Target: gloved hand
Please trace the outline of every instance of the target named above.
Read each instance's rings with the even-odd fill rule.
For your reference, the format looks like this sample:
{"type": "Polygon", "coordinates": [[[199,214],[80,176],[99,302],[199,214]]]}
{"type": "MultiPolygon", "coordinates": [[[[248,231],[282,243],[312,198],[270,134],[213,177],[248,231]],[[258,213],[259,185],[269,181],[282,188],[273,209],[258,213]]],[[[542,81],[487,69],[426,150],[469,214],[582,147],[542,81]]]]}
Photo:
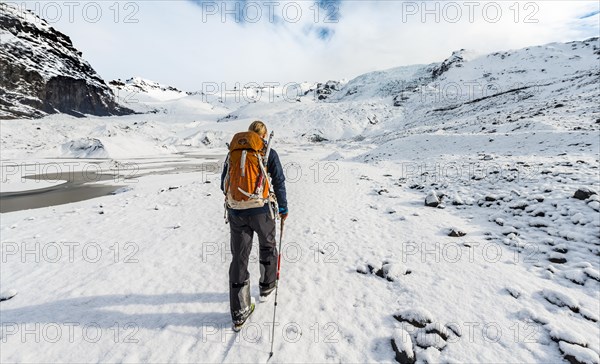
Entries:
{"type": "Polygon", "coordinates": [[[288,216],[288,209],[286,208],[281,208],[280,206],[279,210],[279,214],[282,221],[286,221],[285,220],[288,216]]]}

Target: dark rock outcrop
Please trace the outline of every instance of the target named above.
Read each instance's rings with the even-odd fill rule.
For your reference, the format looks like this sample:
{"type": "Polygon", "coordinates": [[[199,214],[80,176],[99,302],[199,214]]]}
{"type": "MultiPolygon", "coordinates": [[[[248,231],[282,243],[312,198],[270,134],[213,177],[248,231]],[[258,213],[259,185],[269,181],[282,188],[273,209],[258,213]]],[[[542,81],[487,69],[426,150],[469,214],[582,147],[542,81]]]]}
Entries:
{"type": "Polygon", "coordinates": [[[585,200],[589,198],[593,195],[597,194],[597,192],[589,188],[585,187],[581,187],[574,193],[573,197],[580,200],[585,200]]]}
{"type": "Polygon", "coordinates": [[[319,82],[316,86],[315,93],[315,97],[317,97],[319,101],[320,100],[324,100],[328,98],[332,93],[340,90],[341,88],[340,82],[330,80],[324,84],[319,82]]]}
{"type": "Polygon", "coordinates": [[[453,229],[450,229],[447,235],[450,237],[462,237],[468,234],[460,230],[452,228],[453,229]]]}
{"type": "Polygon", "coordinates": [[[55,113],[64,113],[77,116],[92,115],[103,116],[129,114],[133,112],[118,105],[111,90],[94,70],[82,57],[82,53],[74,47],[69,37],[51,27],[31,11],[4,4],[0,4],[0,79],[0,119],[29,118],[36,118],[55,113]]]}
{"type": "Polygon", "coordinates": [[[464,60],[463,54],[466,50],[462,49],[461,50],[453,52],[451,56],[447,59],[442,62],[439,66],[433,68],[432,73],[432,78],[435,79],[442,75],[453,67],[462,67],[464,60]]]}
{"type": "Polygon", "coordinates": [[[391,344],[393,352],[394,350],[395,355],[395,359],[398,363],[403,364],[414,364],[416,360],[416,359],[413,352],[411,351],[409,352],[405,350],[400,349],[395,340],[396,339],[391,339],[391,344]]]}
{"type": "Polygon", "coordinates": [[[441,200],[437,194],[434,190],[431,190],[427,195],[425,201],[425,206],[432,207],[437,207],[441,204],[441,200]]]}

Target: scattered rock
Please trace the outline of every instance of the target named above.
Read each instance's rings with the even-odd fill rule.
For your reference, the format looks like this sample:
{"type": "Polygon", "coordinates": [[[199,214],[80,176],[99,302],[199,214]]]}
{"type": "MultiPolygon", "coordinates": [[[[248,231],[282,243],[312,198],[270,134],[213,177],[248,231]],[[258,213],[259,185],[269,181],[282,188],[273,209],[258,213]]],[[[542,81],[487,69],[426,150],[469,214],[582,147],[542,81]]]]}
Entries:
{"type": "Polygon", "coordinates": [[[528,207],[528,203],[524,201],[518,201],[520,202],[516,202],[510,205],[509,204],[509,208],[516,210],[524,210],[528,207]]]}
{"type": "Polygon", "coordinates": [[[580,310],[580,314],[583,318],[587,320],[595,323],[599,321],[599,317],[594,313],[586,309],[582,308],[580,310]]]}
{"type": "Polygon", "coordinates": [[[519,234],[516,228],[512,226],[508,225],[505,225],[501,231],[502,235],[509,236],[507,235],[514,234],[516,237],[516,235],[520,235],[519,234]]]}
{"type": "Polygon", "coordinates": [[[519,289],[512,287],[506,287],[505,289],[513,298],[518,299],[522,294],[522,293],[519,289]]]}
{"type": "Polygon", "coordinates": [[[386,279],[391,282],[395,281],[399,279],[404,275],[409,274],[409,272],[404,265],[398,262],[384,262],[381,269],[376,272],[376,275],[386,279]]]}
{"type": "Polygon", "coordinates": [[[567,326],[558,325],[553,323],[550,323],[544,326],[548,331],[550,338],[557,343],[561,341],[580,346],[587,347],[588,344],[585,338],[577,332],[567,326]]]}
{"type": "Polygon", "coordinates": [[[358,273],[365,274],[370,274],[374,272],[375,268],[370,264],[362,264],[364,265],[359,265],[356,270],[358,273]]]}
{"type": "Polygon", "coordinates": [[[453,333],[457,337],[462,337],[461,329],[458,323],[449,323],[444,326],[453,333]]]}
{"type": "Polygon", "coordinates": [[[460,230],[452,228],[447,235],[450,237],[462,237],[468,234],[460,230]]]}
{"type": "Polygon", "coordinates": [[[444,341],[447,341],[449,337],[450,336],[447,328],[437,323],[430,323],[432,324],[428,324],[425,328],[425,332],[428,334],[436,334],[441,337],[444,341]]]}
{"type": "Polygon", "coordinates": [[[406,330],[400,328],[395,330],[393,338],[391,340],[391,346],[395,353],[395,358],[398,363],[405,364],[415,364],[416,358],[413,349],[413,345],[411,337],[406,330]]]}
{"type": "Polygon", "coordinates": [[[438,204],[439,206],[441,202],[439,198],[434,190],[431,190],[426,197],[425,202],[425,206],[432,207],[438,207],[438,204]]]}
{"type": "Polygon", "coordinates": [[[567,246],[564,244],[561,244],[554,246],[553,251],[558,253],[565,254],[568,252],[567,246]]]}
{"type": "Polygon", "coordinates": [[[381,268],[377,268],[374,264],[370,263],[362,264],[357,267],[356,272],[363,274],[373,274],[379,277],[387,280],[392,282],[398,279],[404,275],[410,274],[411,272],[405,268],[403,264],[384,261],[381,268]]]}
{"type": "Polygon", "coordinates": [[[527,224],[531,227],[539,228],[548,227],[548,222],[543,219],[533,219],[527,224]]]}
{"type": "Polygon", "coordinates": [[[588,277],[586,275],[581,269],[571,269],[573,270],[568,270],[564,272],[564,277],[568,280],[576,284],[580,285],[584,285],[588,277]]]}
{"type": "Polygon", "coordinates": [[[452,198],[452,205],[456,206],[460,206],[465,204],[465,203],[461,197],[457,194],[453,194],[455,195],[452,198]]]}
{"type": "Polygon", "coordinates": [[[597,195],[597,192],[589,188],[585,187],[581,187],[574,193],[573,197],[580,200],[585,200],[589,198],[593,195],[597,195]]]}
{"type": "Polygon", "coordinates": [[[559,253],[550,253],[549,256],[549,261],[556,264],[563,264],[567,262],[566,258],[562,255],[559,253]]]}
{"type": "Polygon", "coordinates": [[[571,222],[574,224],[578,224],[585,223],[586,221],[586,219],[583,214],[578,212],[572,216],[571,217],[571,222]]]}
{"type": "Polygon", "coordinates": [[[425,326],[433,321],[432,315],[427,310],[420,308],[416,308],[414,309],[410,309],[402,311],[393,316],[394,318],[400,322],[405,322],[409,323],[414,326],[420,328],[424,328],[425,326]]]}
{"type": "Polygon", "coordinates": [[[559,349],[565,359],[571,364],[595,364],[600,363],[600,358],[598,354],[592,350],[587,348],[582,347],[578,345],[571,344],[561,341],[559,344],[559,349]]]}
{"type": "Polygon", "coordinates": [[[421,333],[416,336],[415,344],[419,347],[425,349],[431,347],[441,350],[446,346],[446,342],[440,336],[436,334],[423,334],[421,333]]]}
{"type": "Polygon", "coordinates": [[[541,293],[544,298],[550,303],[559,307],[567,307],[575,313],[579,313],[579,306],[574,299],[570,297],[563,293],[547,289],[543,289],[541,293]]]}
{"type": "MultiPolygon", "coordinates": [[[[376,271],[375,270],[375,275],[381,278],[385,278],[385,277],[384,273],[383,268],[381,268],[376,271]]],[[[371,272],[373,272],[373,269],[371,269],[371,272]]],[[[369,268],[372,268],[370,265],[369,268]]]]}
{"type": "Polygon", "coordinates": [[[600,282],[600,272],[599,272],[593,268],[589,267],[584,269],[584,273],[590,278],[600,282]]]}
{"type": "Polygon", "coordinates": [[[329,140],[325,138],[320,135],[316,134],[313,134],[313,135],[309,137],[309,140],[314,143],[318,143],[325,142],[329,141],[329,140]]]}

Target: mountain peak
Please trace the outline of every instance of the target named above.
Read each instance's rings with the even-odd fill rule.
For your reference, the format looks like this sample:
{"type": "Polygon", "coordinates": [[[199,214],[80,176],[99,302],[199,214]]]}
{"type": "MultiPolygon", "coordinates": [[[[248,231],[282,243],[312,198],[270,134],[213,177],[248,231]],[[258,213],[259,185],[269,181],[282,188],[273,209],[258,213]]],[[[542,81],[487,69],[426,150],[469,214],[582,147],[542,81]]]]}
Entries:
{"type": "Polygon", "coordinates": [[[0,34],[2,41],[0,48],[0,87],[4,92],[0,97],[0,101],[4,106],[0,113],[0,119],[41,117],[46,115],[60,112],[78,116],[89,114],[102,116],[127,114],[132,111],[120,107],[114,102],[112,91],[90,65],[82,57],[82,53],[74,47],[69,37],[51,27],[42,19],[29,10],[23,10],[10,5],[0,7],[0,34]]]}
{"type": "Polygon", "coordinates": [[[477,57],[476,52],[464,49],[460,49],[452,52],[451,56],[445,60],[437,67],[433,69],[432,74],[432,78],[437,78],[449,70],[454,67],[462,67],[464,63],[473,59],[477,57]]]}

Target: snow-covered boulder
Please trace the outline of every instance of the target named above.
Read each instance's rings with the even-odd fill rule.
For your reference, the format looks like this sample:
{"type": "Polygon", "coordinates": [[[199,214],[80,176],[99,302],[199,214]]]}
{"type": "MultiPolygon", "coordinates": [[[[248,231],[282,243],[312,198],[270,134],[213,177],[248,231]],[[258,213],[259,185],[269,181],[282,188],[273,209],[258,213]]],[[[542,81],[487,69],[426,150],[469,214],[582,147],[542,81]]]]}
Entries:
{"type": "Polygon", "coordinates": [[[563,293],[548,289],[542,289],[542,296],[549,302],[559,307],[568,307],[572,311],[577,313],[579,310],[579,306],[576,301],[576,300],[569,296],[563,293]]]}
{"type": "Polygon", "coordinates": [[[79,138],[81,139],[72,140],[63,144],[62,147],[62,154],[76,158],[105,158],[109,156],[103,144],[99,139],[93,138],[79,138]]]}
{"type": "Polygon", "coordinates": [[[580,200],[585,200],[589,198],[593,195],[597,195],[597,192],[590,188],[586,187],[581,187],[574,193],[573,197],[580,200]]]}
{"type": "Polygon", "coordinates": [[[402,364],[411,364],[415,363],[416,358],[413,349],[413,345],[411,337],[407,331],[403,329],[399,328],[395,330],[394,335],[391,341],[392,347],[395,353],[395,357],[396,361],[402,364]]]}
{"type": "Polygon", "coordinates": [[[427,195],[425,199],[425,206],[432,207],[437,207],[440,205],[441,201],[437,194],[434,190],[431,190],[427,195]]]}
{"type": "Polygon", "coordinates": [[[576,345],[571,344],[561,341],[559,344],[559,348],[561,352],[565,358],[569,363],[576,364],[596,364],[600,363],[600,359],[599,355],[595,352],[593,350],[576,345]]]}
{"type": "Polygon", "coordinates": [[[405,322],[409,323],[414,326],[421,328],[425,327],[428,324],[433,322],[433,317],[431,313],[425,309],[421,308],[414,308],[401,311],[394,315],[395,319],[401,322],[405,322]]]}
{"type": "Polygon", "coordinates": [[[441,350],[447,345],[446,341],[442,339],[439,335],[432,333],[425,333],[423,334],[418,334],[416,337],[416,345],[422,348],[434,347],[439,350],[441,350]]]}
{"type": "Polygon", "coordinates": [[[446,234],[450,237],[462,237],[468,234],[466,234],[466,233],[461,230],[457,228],[452,228],[448,230],[448,234],[446,234]]]}

